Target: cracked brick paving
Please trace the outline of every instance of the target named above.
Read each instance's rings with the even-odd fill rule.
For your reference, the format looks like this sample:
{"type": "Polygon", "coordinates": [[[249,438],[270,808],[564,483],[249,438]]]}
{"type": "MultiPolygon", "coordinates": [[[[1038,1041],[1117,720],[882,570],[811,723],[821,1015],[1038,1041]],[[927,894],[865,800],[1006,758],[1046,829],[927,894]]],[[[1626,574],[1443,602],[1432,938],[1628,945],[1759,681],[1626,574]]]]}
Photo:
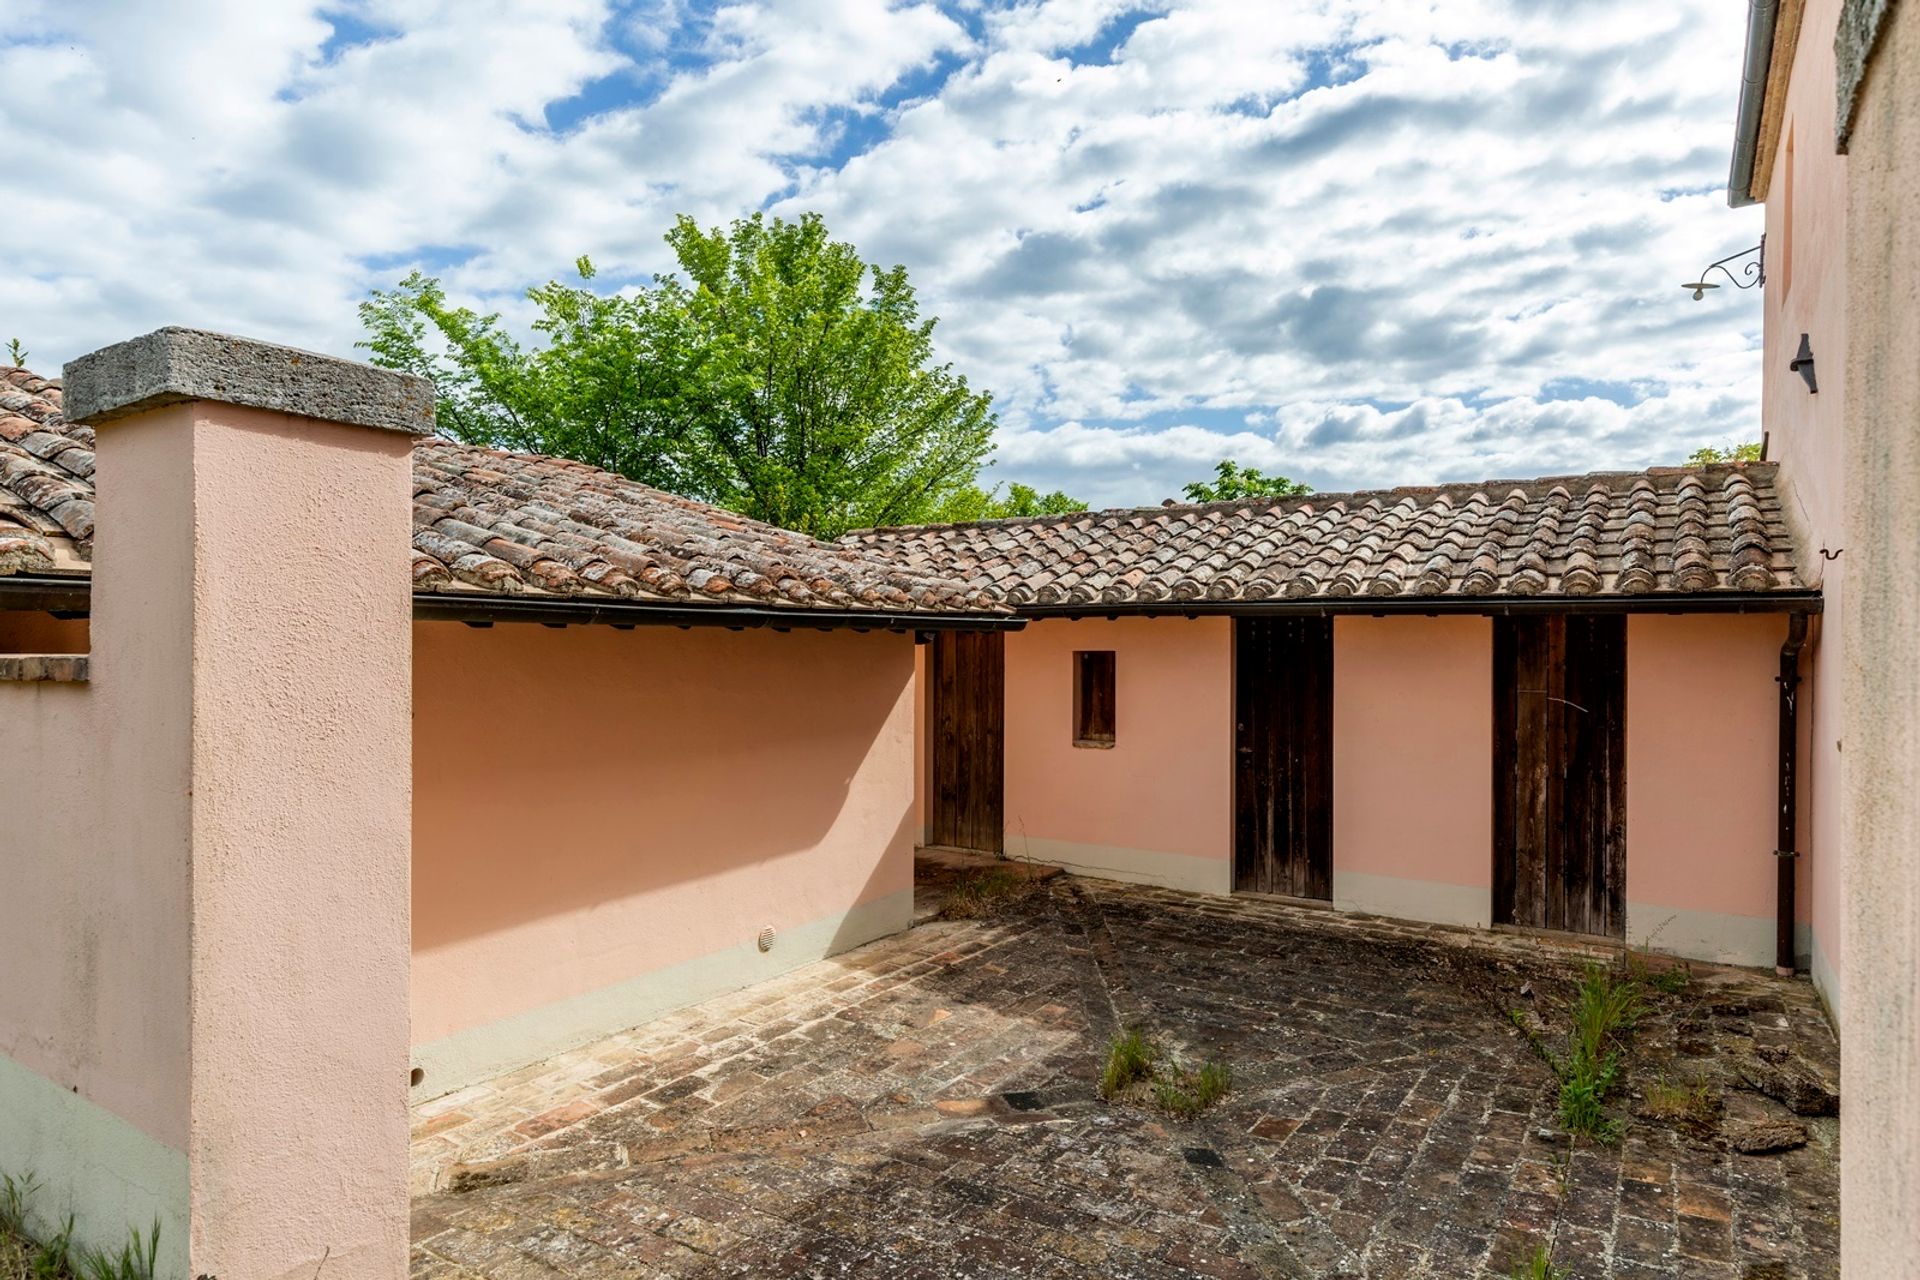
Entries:
{"type": "MultiPolygon", "coordinates": [[[[1506,1012],[1536,1003],[1549,1012],[1585,957],[1579,949],[1510,936],[1364,920],[1267,900],[1208,897],[1059,876],[981,920],[924,919],[909,931],[416,1108],[414,1124],[414,1280],[571,1276],[1172,1277],[1502,1277],[1538,1242],[1576,1279],[1786,1280],[1837,1275],[1838,1160],[1832,1119],[1793,1119],[1782,1105],[1742,1086],[1741,1064],[1788,1055],[1801,1073],[1831,1081],[1838,1049],[1808,985],[1751,972],[1697,968],[1685,992],[1650,996],[1619,1095],[1626,1131],[1615,1145],[1571,1144],[1554,1122],[1555,1081],[1506,1012]],[[1223,1103],[1190,1122],[1099,1099],[1096,1079],[1114,1028],[1140,1024],[1183,1053],[1230,1062],[1235,1085],[1223,1103]],[[1677,1128],[1636,1114],[1643,1087],[1664,1078],[1706,1082],[1726,1116],[1805,1129],[1807,1145],[1771,1155],[1736,1154],[1714,1123],[1677,1128]]],[[[937,895],[945,870],[923,863],[925,893],[937,895]]]]}

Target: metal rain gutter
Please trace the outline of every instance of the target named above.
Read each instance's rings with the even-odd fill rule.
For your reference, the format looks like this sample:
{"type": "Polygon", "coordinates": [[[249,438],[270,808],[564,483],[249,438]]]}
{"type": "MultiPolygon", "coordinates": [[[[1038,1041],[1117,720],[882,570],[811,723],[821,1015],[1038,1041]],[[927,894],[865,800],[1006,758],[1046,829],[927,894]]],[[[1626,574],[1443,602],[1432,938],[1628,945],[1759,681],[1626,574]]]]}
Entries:
{"type": "Polygon", "coordinates": [[[1258,600],[1166,600],[1149,602],[1017,604],[1014,608],[1022,618],[1034,621],[1050,618],[1114,618],[1132,616],[1328,616],[1343,615],[1402,616],[1650,613],[1655,614],[1712,613],[1821,613],[1824,604],[1818,590],[1795,588],[1756,593],[1730,592],[1660,593],[1626,596],[1415,596],[1281,597],[1258,600]]]}
{"type": "Polygon", "coordinates": [[[1773,44],[1778,0],[1749,0],[1747,31],[1733,155],[1727,193],[1729,207],[1744,207],[1757,203],[1750,193],[1773,44]]]}
{"type": "Polygon", "coordinates": [[[927,632],[942,630],[1020,630],[1026,621],[1010,614],[927,612],[911,610],[790,608],[724,605],[683,605],[598,598],[487,595],[476,593],[415,593],[412,616],[419,621],[459,621],[482,627],[498,622],[538,623],[552,627],[572,625],[609,625],[623,628],[641,625],[716,626],[737,630],[754,628],[793,629],[841,629],[927,632]]]}
{"type": "MultiPolygon", "coordinates": [[[[814,609],[724,605],[683,605],[618,599],[485,594],[477,593],[414,593],[413,618],[422,621],[458,621],[485,627],[497,622],[532,622],[554,627],[572,625],[609,625],[623,628],[641,625],[716,626],[732,629],[843,629],[927,632],[943,630],[1020,630],[1027,620],[1012,614],[933,612],[873,609],[814,609]]],[[[70,617],[90,616],[90,579],[72,576],[56,578],[0,575],[0,610],[39,611],[70,617]]]]}

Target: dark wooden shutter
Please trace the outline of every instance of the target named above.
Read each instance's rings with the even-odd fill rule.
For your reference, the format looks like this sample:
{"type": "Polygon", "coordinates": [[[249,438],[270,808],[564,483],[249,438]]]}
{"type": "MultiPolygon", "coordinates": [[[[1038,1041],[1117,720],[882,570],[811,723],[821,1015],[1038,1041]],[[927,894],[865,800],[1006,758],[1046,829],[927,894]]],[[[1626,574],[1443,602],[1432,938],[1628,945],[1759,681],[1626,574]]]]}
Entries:
{"type": "Polygon", "coordinates": [[[998,632],[941,632],[936,634],[929,653],[931,731],[930,736],[928,839],[929,844],[999,853],[1003,845],[1004,691],[1004,636],[998,632]]]}
{"type": "Polygon", "coordinates": [[[1625,616],[1549,615],[1495,618],[1495,798],[1494,918],[1497,922],[1612,937],[1625,936],[1625,616]]]}
{"type": "Polygon", "coordinates": [[[1323,900],[1331,898],[1332,832],[1332,619],[1323,617],[1236,618],[1235,637],[1236,756],[1235,783],[1235,888],[1323,900]]]}
{"type": "Polygon", "coordinates": [[[1116,663],[1114,650],[1099,651],[1076,651],[1073,656],[1074,700],[1073,740],[1077,746],[1111,747],[1116,741],[1116,663]]]}

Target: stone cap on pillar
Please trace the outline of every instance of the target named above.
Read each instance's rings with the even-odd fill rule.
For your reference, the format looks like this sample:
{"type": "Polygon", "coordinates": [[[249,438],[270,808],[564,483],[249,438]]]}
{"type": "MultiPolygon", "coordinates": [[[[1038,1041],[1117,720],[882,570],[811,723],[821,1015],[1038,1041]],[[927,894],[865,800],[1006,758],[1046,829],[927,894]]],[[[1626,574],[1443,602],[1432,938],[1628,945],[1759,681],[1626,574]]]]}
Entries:
{"type": "Polygon", "coordinates": [[[97,425],[175,403],[205,400],[417,435],[433,430],[434,386],[424,377],[283,346],[190,328],[166,327],[77,358],[63,367],[64,415],[70,420],[97,425]]]}

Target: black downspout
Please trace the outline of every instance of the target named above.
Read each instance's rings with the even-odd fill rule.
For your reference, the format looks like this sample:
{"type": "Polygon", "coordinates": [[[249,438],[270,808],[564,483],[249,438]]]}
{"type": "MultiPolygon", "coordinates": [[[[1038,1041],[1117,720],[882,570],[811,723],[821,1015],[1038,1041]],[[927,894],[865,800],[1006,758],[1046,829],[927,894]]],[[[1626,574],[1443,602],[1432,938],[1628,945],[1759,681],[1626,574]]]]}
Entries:
{"type": "Polygon", "coordinates": [[[1797,689],[1800,682],[1799,659],[1808,629],[1807,614],[1798,612],[1789,615],[1789,632],[1780,652],[1779,687],[1779,808],[1776,852],[1777,874],[1777,922],[1776,971],[1783,976],[1791,976],[1796,970],[1795,934],[1797,779],[1797,689]]]}

